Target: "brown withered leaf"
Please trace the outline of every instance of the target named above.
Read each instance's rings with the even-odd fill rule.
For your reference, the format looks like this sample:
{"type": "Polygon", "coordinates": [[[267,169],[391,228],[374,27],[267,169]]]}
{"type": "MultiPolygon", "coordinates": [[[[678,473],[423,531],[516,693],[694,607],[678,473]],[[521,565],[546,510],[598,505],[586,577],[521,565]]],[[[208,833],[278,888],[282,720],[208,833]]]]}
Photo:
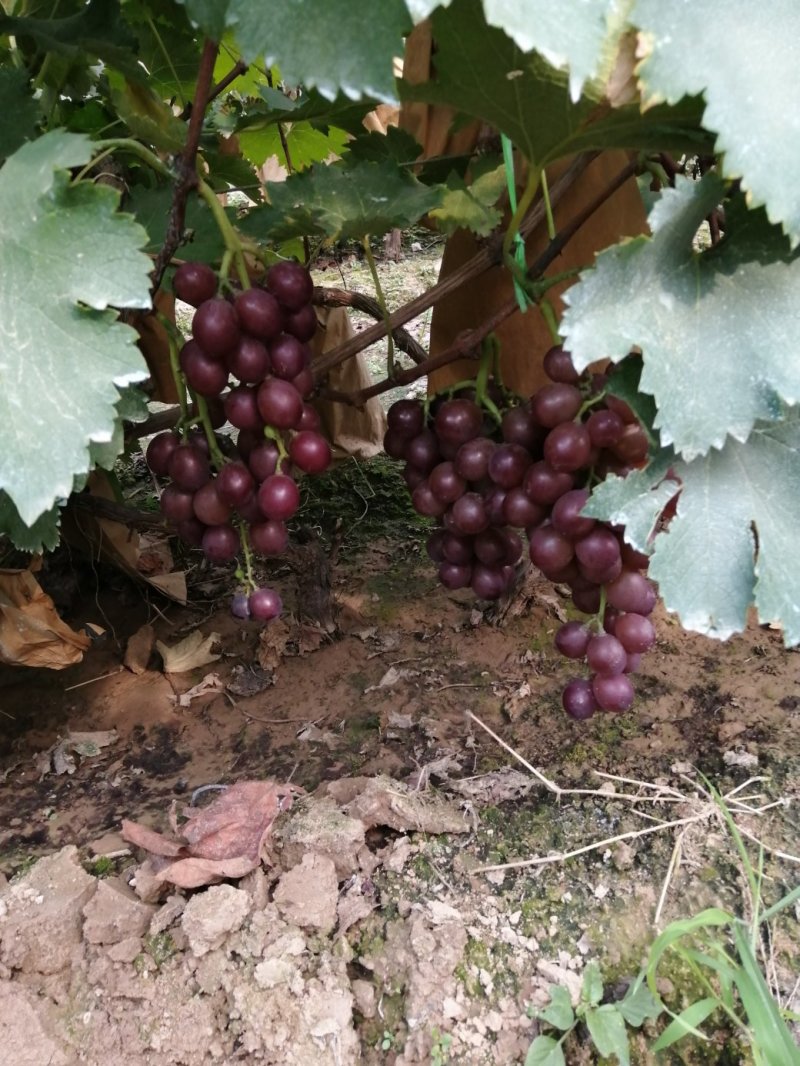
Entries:
{"type": "Polygon", "coordinates": [[[279,785],[271,781],[244,781],[231,786],[209,805],[200,809],[189,807],[184,812],[188,819],[178,830],[179,842],[137,823],[123,821],[122,834],[125,840],[142,847],[152,855],[169,856],[175,860],[156,870],[156,880],[189,889],[214,883],[225,878],[242,877],[259,866],[265,844],[277,815],[291,806],[295,795],[301,791],[297,786],[279,785]]]}

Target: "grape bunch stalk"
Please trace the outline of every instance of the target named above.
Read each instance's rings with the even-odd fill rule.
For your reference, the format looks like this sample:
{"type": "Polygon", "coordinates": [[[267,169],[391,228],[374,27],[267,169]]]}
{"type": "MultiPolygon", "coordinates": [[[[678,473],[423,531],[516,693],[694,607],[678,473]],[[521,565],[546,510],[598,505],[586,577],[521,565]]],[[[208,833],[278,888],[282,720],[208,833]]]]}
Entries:
{"type": "Polygon", "coordinates": [[[308,270],[294,261],[282,261],[269,268],[264,285],[218,296],[218,279],[210,266],[188,261],[177,269],[172,287],[178,297],[195,308],[191,333],[178,354],[179,374],[196,400],[198,419],[185,419],[180,430],[161,433],[152,439],[146,451],[146,462],[155,475],[170,479],[160,497],[161,510],[187,544],[201,547],[210,563],[222,565],[243,554],[245,567],[238,573],[246,587],[233,596],[232,611],[238,617],[269,621],[281,614],[281,596],[272,588],[258,587],[253,577],[251,555],[278,556],[288,547],[287,521],[295,514],[301,501],[295,473],[318,474],[329,468],[332,450],[320,432],[320,418],[308,401],[314,387],[308,343],[318,328],[312,301],[313,283],[308,270]],[[224,455],[214,431],[227,423],[238,430],[234,458],[224,455]]]}
{"type": "Polygon", "coordinates": [[[625,543],[623,530],[582,514],[592,486],[611,472],[623,476],[647,459],[649,439],[630,406],[608,389],[609,374],[579,375],[566,351],[558,345],[547,352],[543,366],[550,381],[526,401],[507,405],[508,394],[495,382],[455,387],[429,401],[399,400],[389,409],[385,449],[390,456],[405,461],[403,475],[417,513],[438,519],[439,527],[427,540],[428,554],[438,567],[439,581],[450,590],[469,587],[479,599],[495,600],[513,587],[523,550],[522,532],[527,537],[529,558],[547,579],[569,587],[575,607],[590,618],[566,623],[556,633],[555,646],[566,658],[587,663],[591,676],[571,679],[562,692],[562,704],[568,716],[583,721],[599,710],[622,712],[631,707],[635,693],[629,675],[638,669],[642,655],[656,640],[650,616],[658,596],[646,575],[648,557],[625,543]]]}

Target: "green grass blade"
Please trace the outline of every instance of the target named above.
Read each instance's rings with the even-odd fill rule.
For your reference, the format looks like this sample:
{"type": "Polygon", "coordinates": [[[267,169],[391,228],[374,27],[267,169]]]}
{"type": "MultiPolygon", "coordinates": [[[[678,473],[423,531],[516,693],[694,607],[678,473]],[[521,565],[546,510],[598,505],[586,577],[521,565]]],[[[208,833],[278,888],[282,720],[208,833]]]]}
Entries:
{"type": "Polygon", "coordinates": [[[647,978],[648,984],[653,994],[657,995],[656,982],[656,973],[658,964],[664,952],[684,937],[695,933],[699,930],[708,927],[718,927],[730,924],[734,919],[729,913],[718,908],[709,908],[692,917],[670,923],[654,942],[650,950],[647,969],[647,978]]]}
{"type": "Polygon", "coordinates": [[[759,915],[759,923],[769,921],[782,910],[791,905],[800,898],[800,886],[798,886],[779,901],[759,915]]]}
{"type": "Polygon", "coordinates": [[[800,1050],[795,1043],[759,968],[744,929],[737,924],[734,928],[734,939],[743,965],[736,977],[736,984],[748,1021],[753,1040],[768,1066],[800,1066],[800,1050]]]}
{"type": "Polygon", "coordinates": [[[708,997],[691,1004],[675,1018],[667,1027],[653,1046],[652,1051],[660,1051],[670,1046],[690,1033],[705,1042],[709,1038],[695,1027],[701,1023],[713,1013],[719,1006],[718,1000],[713,997],[708,997]]]}

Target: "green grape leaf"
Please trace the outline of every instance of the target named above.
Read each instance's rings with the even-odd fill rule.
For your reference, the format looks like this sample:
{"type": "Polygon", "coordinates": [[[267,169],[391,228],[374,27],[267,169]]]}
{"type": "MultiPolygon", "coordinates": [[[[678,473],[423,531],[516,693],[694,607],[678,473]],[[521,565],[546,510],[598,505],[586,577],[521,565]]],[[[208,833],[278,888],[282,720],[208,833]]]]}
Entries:
{"type": "Polygon", "coordinates": [[[577,151],[615,147],[706,152],[714,143],[699,126],[700,105],[690,99],[673,108],[666,104],[642,114],[636,104],[612,110],[603,100],[602,92],[594,82],[577,102],[571,101],[568,75],[555,69],[540,54],[524,52],[500,29],[487,25],[480,0],[454,0],[448,8],[437,10],[432,17],[434,35],[437,43],[434,74],[429,81],[418,84],[399,83],[403,99],[446,104],[467,115],[479,118],[507,135],[531,163],[541,166],[577,151]]]}
{"type": "Polygon", "coordinates": [[[416,222],[441,201],[441,190],[425,187],[411,175],[388,162],[379,164],[365,162],[349,167],[321,165],[290,177],[283,183],[267,183],[270,205],[253,209],[239,224],[243,232],[258,239],[284,240],[297,236],[314,236],[334,240],[362,238],[368,234],[378,236],[396,227],[403,228],[416,222]]]}
{"type": "Polygon", "coordinates": [[[136,346],[136,331],[117,321],[111,305],[122,308],[149,308],[149,258],[139,251],[147,236],[131,218],[117,213],[118,194],[107,186],[85,182],[70,186],[66,168],[84,165],[91,156],[91,143],[85,136],[54,130],[17,150],[0,170],[0,241],[3,247],[4,268],[0,281],[0,376],[4,384],[0,399],[0,487],[10,496],[24,524],[31,525],[58,500],[69,496],[75,475],[87,471],[89,442],[106,442],[112,437],[120,388],[147,378],[147,367],[136,346]]]}
{"type": "MultiPolygon", "coordinates": [[[[188,23],[184,9],[173,0],[156,0],[155,4],[143,0],[126,0],[123,9],[124,18],[138,39],[138,56],[148,75],[148,86],[166,101],[174,98],[183,106],[192,101],[200,58],[200,43],[188,23]]],[[[234,63],[230,59],[220,74],[215,67],[214,82],[218,82],[234,63]]],[[[227,53],[220,52],[220,59],[223,66],[227,53]]]]}
{"type": "Polygon", "coordinates": [[[134,136],[165,151],[176,153],[183,149],[186,138],[186,125],[174,115],[171,108],[148,86],[127,79],[117,72],[109,71],[108,75],[111,97],[119,118],[123,121],[134,136]]]}
{"type": "Polygon", "coordinates": [[[570,1029],[576,1021],[569,993],[564,987],[556,985],[550,985],[550,992],[551,1000],[547,1007],[536,1011],[536,1017],[540,1018],[557,1029],[564,1030],[570,1029]]]}
{"type": "Polygon", "coordinates": [[[457,174],[451,174],[447,181],[442,205],[429,212],[441,231],[448,235],[461,227],[470,229],[479,236],[488,236],[501,222],[504,213],[496,204],[507,188],[505,167],[494,158],[477,168],[473,166],[473,175],[469,184],[457,174]]]}
{"type": "Polygon", "coordinates": [[[629,1066],[630,1062],[629,1049],[629,1042],[624,1019],[618,1010],[616,1004],[607,1004],[602,1006],[588,1009],[583,1017],[594,1043],[601,1056],[615,1055],[621,1066],[629,1066]]]}
{"type": "Polygon", "coordinates": [[[11,17],[0,13],[0,36],[32,37],[45,51],[61,54],[73,60],[88,56],[96,56],[108,65],[123,72],[129,77],[143,81],[147,78],[144,69],[138,64],[135,52],[137,43],[122,17],[118,0],[89,0],[78,13],[61,18],[46,19],[27,17],[11,17]]]}
{"type": "Polygon", "coordinates": [[[29,526],[25,524],[20,517],[16,507],[6,492],[0,490],[0,536],[7,536],[17,549],[24,552],[37,553],[53,550],[59,544],[60,532],[61,506],[55,505],[44,512],[29,526]]]}
{"type": "Polygon", "coordinates": [[[295,0],[291,3],[258,3],[253,0],[187,0],[187,12],[212,37],[218,40],[226,27],[232,27],[243,58],[249,62],[264,56],[268,65],[278,64],[285,84],[317,88],[322,95],[332,100],[340,90],[353,100],[367,96],[390,102],[396,99],[392,62],[403,55],[403,37],[412,26],[403,0],[384,0],[368,12],[350,0],[295,0]]]}
{"type": "Polygon", "coordinates": [[[1,67],[0,72],[0,109],[3,115],[3,122],[0,128],[0,160],[10,155],[26,141],[35,130],[39,116],[39,107],[30,90],[28,72],[8,67],[1,67]]]}
{"type": "Polygon", "coordinates": [[[637,0],[631,19],[642,31],[640,39],[646,55],[638,70],[645,100],[673,102],[687,94],[705,93],[704,125],[718,134],[717,151],[724,154],[725,173],[740,177],[754,204],[765,204],[770,220],[783,224],[794,246],[800,242],[800,186],[796,180],[800,134],[800,84],[796,43],[800,38],[800,6],[793,0],[775,0],[766,11],[746,0],[729,0],[722,6],[715,0],[695,0],[690,4],[672,5],[659,0],[637,0]],[[716,40],[724,43],[724,47],[708,49],[710,27],[716,40]]]}
{"type": "Polygon", "coordinates": [[[140,422],[145,420],[149,414],[146,395],[137,386],[133,385],[119,390],[120,395],[116,407],[116,416],[110,441],[90,442],[89,451],[91,463],[106,470],[111,470],[124,447],[124,422],[140,422]]]}
{"type": "Polygon", "coordinates": [[[559,328],[579,370],[601,357],[621,361],[635,344],[644,353],[640,389],[654,396],[658,410],[654,423],[664,444],[672,444],[687,460],[722,446],[728,434],[738,440],[746,439],[756,420],[781,417],[781,400],[791,404],[800,400],[800,360],[785,358],[786,338],[800,333],[800,262],[749,263],[746,239],[729,230],[726,240],[710,254],[695,252],[692,241],[700,223],[722,199],[721,179],[710,173],[701,182],[683,181],[673,190],[665,190],[649,217],[653,238],[639,237],[606,249],[564,296],[568,307],[559,328]],[[714,403],[709,404],[709,388],[713,383],[714,403]]]}
{"type": "Polygon", "coordinates": [[[237,126],[237,130],[261,128],[276,123],[307,121],[320,128],[333,125],[357,136],[364,133],[363,119],[366,113],[376,101],[369,99],[354,101],[340,92],[332,101],[316,90],[303,88],[296,100],[266,86],[260,89],[261,101],[249,102],[244,115],[237,126]]]}
{"type": "Polygon", "coordinates": [[[620,1014],[631,1027],[638,1028],[647,1020],[656,1020],[664,1010],[647,986],[642,974],[629,988],[622,1000],[616,1003],[616,1007],[620,1014]]]}
{"type": "Polygon", "coordinates": [[[387,159],[393,160],[397,165],[406,165],[417,160],[422,151],[422,147],[410,133],[398,127],[389,126],[384,134],[376,131],[364,132],[349,142],[347,146],[347,161],[370,161],[379,163],[387,159]]]}
{"type": "MultiPolygon", "coordinates": [[[[224,251],[224,240],[209,208],[198,197],[190,197],[187,203],[184,234],[188,240],[175,252],[178,258],[195,260],[213,264],[220,263],[224,251]]],[[[161,186],[150,189],[142,186],[134,186],[125,200],[125,210],[134,215],[137,221],[147,231],[147,241],[143,249],[150,254],[156,255],[164,243],[174,189],[167,186],[161,186]]],[[[235,221],[235,208],[226,208],[225,212],[231,221],[235,221]]]]}
{"type": "Polygon", "coordinates": [[[565,1059],[560,1043],[550,1036],[541,1035],[536,1037],[530,1046],[526,1056],[524,1066],[565,1066],[565,1059]]]}
{"type": "MultiPolygon", "coordinates": [[[[284,134],[293,171],[302,170],[333,155],[341,155],[348,142],[348,135],[342,130],[333,127],[324,132],[308,123],[290,121],[284,125],[284,134]]],[[[275,156],[285,165],[285,152],[277,125],[273,124],[263,129],[243,132],[237,136],[243,156],[256,167],[261,167],[268,158],[275,156]]]]}

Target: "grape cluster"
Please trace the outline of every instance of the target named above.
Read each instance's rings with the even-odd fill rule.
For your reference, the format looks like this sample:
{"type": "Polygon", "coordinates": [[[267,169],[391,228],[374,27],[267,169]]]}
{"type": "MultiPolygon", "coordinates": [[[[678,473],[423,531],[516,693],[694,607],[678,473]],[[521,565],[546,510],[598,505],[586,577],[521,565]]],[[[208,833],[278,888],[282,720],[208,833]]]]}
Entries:
{"type": "MultiPolygon", "coordinates": [[[[281,555],[288,543],[287,521],[295,514],[301,500],[294,470],[309,474],[324,472],[331,463],[331,449],[320,433],[320,417],[307,401],[314,387],[308,345],[318,325],[311,299],[314,285],[307,270],[298,263],[283,260],[270,268],[263,287],[250,287],[228,298],[217,295],[217,275],[204,263],[186,262],[177,269],[173,284],[176,295],[196,309],[192,321],[192,336],[182,347],[178,358],[182,375],[214,430],[228,423],[239,430],[233,457],[223,455],[216,440],[199,427],[161,433],[147,447],[146,460],[153,474],[170,479],[160,497],[160,508],[186,543],[201,547],[207,559],[216,565],[232,561],[246,544],[261,556],[281,555]]],[[[273,588],[252,588],[233,597],[232,609],[235,616],[269,620],[281,613],[281,598],[273,588]]]]}
{"type": "Polygon", "coordinates": [[[488,402],[478,403],[475,390],[461,389],[427,403],[401,399],[389,409],[385,448],[390,457],[406,460],[403,473],[416,512],[439,520],[440,527],[428,538],[427,552],[437,565],[439,579],[448,590],[469,587],[480,599],[495,600],[512,587],[524,545],[519,531],[526,533],[530,560],[551,581],[569,586],[574,605],[592,619],[564,624],[554,638],[558,650],[569,659],[586,661],[592,676],[570,680],[562,694],[563,709],[574,719],[588,719],[596,710],[625,711],[631,706],[635,692],[628,675],[638,668],[641,656],[656,640],[649,616],[657,600],[654,587],[644,574],[649,559],[625,543],[622,530],[581,514],[593,482],[611,472],[623,476],[647,458],[648,439],[630,406],[606,390],[608,375],[578,375],[568,353],[556,346],[545,355],[544,368],[550,380],[527,401],[498,411],[504,392],[489,385],[488,402]]]}

